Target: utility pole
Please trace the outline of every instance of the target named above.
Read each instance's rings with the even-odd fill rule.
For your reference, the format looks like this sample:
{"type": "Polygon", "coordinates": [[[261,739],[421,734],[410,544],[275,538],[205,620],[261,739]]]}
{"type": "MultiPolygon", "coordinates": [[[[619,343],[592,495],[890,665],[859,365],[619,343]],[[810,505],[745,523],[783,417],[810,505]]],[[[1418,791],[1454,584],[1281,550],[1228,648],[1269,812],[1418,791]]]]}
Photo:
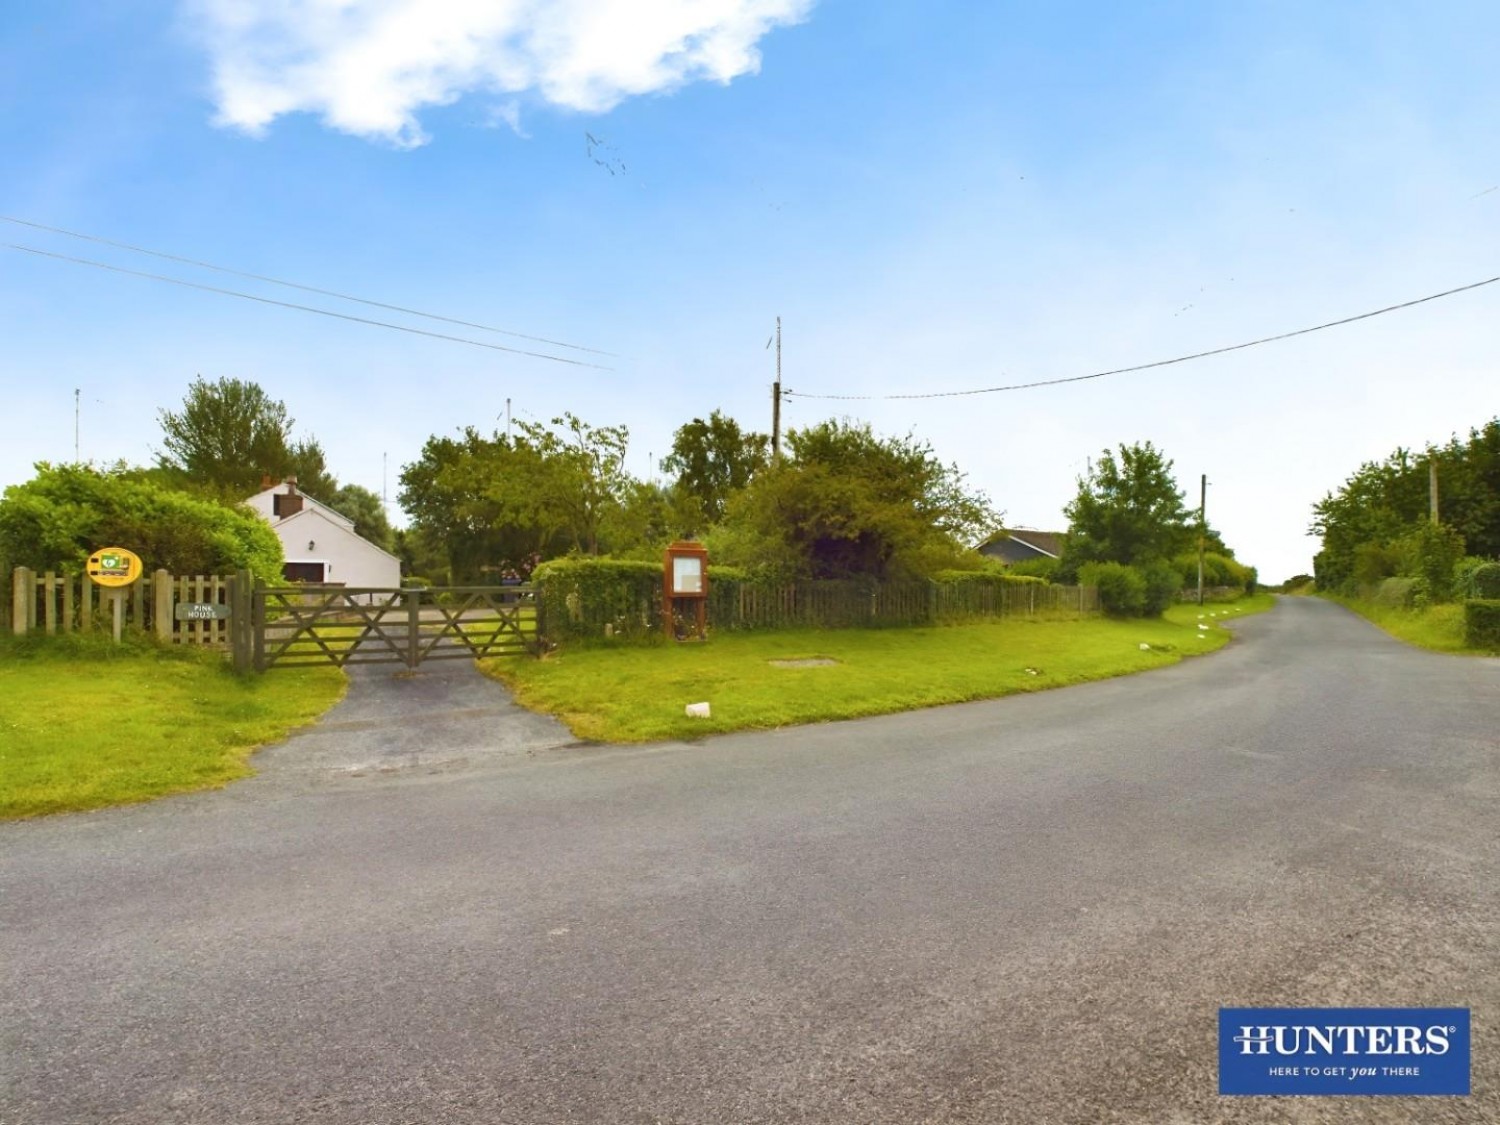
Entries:
{"type": "Polygon", "coordinates": [[[782,353],[781,330],[781,319],[778,315],[776,322],[776,379],[773,386],[772,448],[774,464],[780,461],[780,426],[782,353]]]}
{"type": "Polygon", "coordinates": [[[1439,523],[1439,500],[1437,464],[1434,456],[1429,456],[1429,486],[1430,516],[1431,522],[1435,525],[1439,523]]]}
{"type": "Polygon", "coordinates": [[[1200,607],[1204,604],[1204,565],[1206,530],[1206,474],[1202,474],[1200,481],[1200,497],[1198,557],[1198,595],[1197,600],[1200,607]]]}
{"type": "Polygon", "coordinates": [[[75,464],[81,463],[80,445],[81,388],[75,388],[75,464]]]}
{"type": "Polygon", "coordinates": [[[511,398],[507,396],[506,403],[506,438],[508,444],[511,437],[511,398]]]}

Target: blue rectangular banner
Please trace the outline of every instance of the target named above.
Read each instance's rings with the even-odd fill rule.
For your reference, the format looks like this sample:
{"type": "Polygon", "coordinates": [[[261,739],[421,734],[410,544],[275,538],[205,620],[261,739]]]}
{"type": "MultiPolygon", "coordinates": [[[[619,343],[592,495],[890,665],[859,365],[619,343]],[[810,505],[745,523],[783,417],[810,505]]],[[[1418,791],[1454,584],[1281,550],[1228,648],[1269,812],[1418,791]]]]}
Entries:
{"type": "Polygon", "coordinates": [[[1470,1094],[1470,1010],[1462,1008],[1221,1008],[1219,1012],[1219,1094],[1228,1095],[1464,1095],[1470,1094]]]}

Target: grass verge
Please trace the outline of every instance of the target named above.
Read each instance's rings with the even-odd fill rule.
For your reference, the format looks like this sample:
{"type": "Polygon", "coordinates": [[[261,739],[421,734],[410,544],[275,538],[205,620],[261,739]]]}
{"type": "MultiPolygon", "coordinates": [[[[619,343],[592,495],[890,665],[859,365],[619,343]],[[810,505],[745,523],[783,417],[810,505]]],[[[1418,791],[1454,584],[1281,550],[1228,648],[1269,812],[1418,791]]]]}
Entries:
{"type": "Polygon", "coordinates": [[[556,715],[579,737],[610,742],[637,742],[868,716],[1052,688],[1158,668],[1229,642],[1221,621],[1271,608],[1275,601],[1267,594],[1230,604],[1172,607],[1162,620],[1007,621],[948,627],[720,633],[707,643],[645,647],[622,645],[565,650],[541,660],[481,661],[482,670],[506,683],[525,707],[556,715]],[[684,705],[704,701],[711,703],[711,719],[687,719],[684,705]],[[778,668],[770,662],[820,659],[837,663],[778,668]],[[1208,628],[1198,629],[1200,611],[1208,628]]]}
{"type": "Polygon", "coordinates": [[[1464,608],[1461,603],[1433,605],[1422,609],[1408,609],[1381,605],[1362,599],[1323,593],[1319,595],[1360,615],[1391,635],[1407,643],[1434,651],[1474,655],[1488,655],[1465,646],[1464,608]]]}
{"type": "Polygon", "coordinates": [[[343,695],[346,680],[335,668],[307,668],[270,677],[235,677],[220,654],[155,647],[141,640],[117,647],[104,639],[74,636],[7,641],[0,648],[0,818],[15,818],[125,804],[174,793],[217,787],[253,772],[246,761],[255,749],[318,717],[343,695]]]}

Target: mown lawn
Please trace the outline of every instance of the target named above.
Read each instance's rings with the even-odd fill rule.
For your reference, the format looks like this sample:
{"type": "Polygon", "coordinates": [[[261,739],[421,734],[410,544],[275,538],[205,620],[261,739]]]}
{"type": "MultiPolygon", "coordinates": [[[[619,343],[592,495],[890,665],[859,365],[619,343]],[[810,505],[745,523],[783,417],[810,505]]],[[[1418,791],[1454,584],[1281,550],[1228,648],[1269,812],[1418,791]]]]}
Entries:
{"type": "Polygon", "coordinates": [[[606,645],[560,651],[540,660],[486,660],[480,667],[512,688],[519,702],[532,709],[557,715],[580,737],[611,742],[637,742],[867,716],[1044,689],[1153,669],[1223,646],[1230,638],[1221,621],[1270,608],[1275,601],[1267,594],[1230,604],[1204,607],[1206,630],[1198,629],[1198,606],[1174,606],[1162,620],[1007,621],[948,627],[719,633],[706,643],[650,646],[606,645]],[[683,708],[694,702],[710,703],[709,719],[687,719],[683,708]],[[771,660],[833,659],[832,665],[777,667],[771,660]]]}
{"type": "Polygon", "coordinates": [[[92,638],[63,637],[0,644],[0,819],[118,805],[191,790],[217,787],[253,772],[246,760],[254,750],[317,718],[342,696],[347,680],[333,667],[297,669],[261,677],[236,678],[219,655],[188,650],[161,650],[142,643],[116,647],[92,638]]]}

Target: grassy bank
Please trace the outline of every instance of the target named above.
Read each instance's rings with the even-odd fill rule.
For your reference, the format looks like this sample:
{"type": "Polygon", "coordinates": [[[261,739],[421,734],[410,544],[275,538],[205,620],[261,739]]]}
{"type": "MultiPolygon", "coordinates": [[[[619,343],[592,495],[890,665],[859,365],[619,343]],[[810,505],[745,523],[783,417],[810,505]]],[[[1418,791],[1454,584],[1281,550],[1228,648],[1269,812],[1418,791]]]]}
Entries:
{"type": "Polygon", "coordinates": [[[14,818],[124,804],[178,792],[217,787],[253,772],[246,761],[255,748],[277,740],[326,711],[343,694],[345,679],[335,668],[309,668],[270,677],[235,678],[221,656],[182,649],[158,649],[144,643],[122,646],[75,636],[4,643],[0,648],[0,818],[14,818]]]}
{"type": "Polygon", "coordinates": [[[1205,606],[1207,629],[1199,630],[1197,606],[1174,606],[1162,620],[1004,621],[954,627],[785,631],[718,634],[707,643],[643,647],[625,645],[566,650],[541,660],[484,661],[482,668],[510,686],[523,706],[559,716],[579,737],[614,742],[637,742],[867,716],[1045,689],[1158,668],[1229,642],[1221,621],[1272,607],[1269,594],[1231,604],[1205,606]],[[711,703],[711,719],[688,719],[684,705],[704,701],[711,703]]]}
{"type": "Polygon", "coordinates": [[[1407,609],[1381,605],[1367,600],[1324,593],[1320,595],[1364,617],[1391,635],[1407,643],[1435,651],[1483,655],[1464,645],[1464,607],[1457,603],[1435,605],[1420,609],[1407,609]]]}

